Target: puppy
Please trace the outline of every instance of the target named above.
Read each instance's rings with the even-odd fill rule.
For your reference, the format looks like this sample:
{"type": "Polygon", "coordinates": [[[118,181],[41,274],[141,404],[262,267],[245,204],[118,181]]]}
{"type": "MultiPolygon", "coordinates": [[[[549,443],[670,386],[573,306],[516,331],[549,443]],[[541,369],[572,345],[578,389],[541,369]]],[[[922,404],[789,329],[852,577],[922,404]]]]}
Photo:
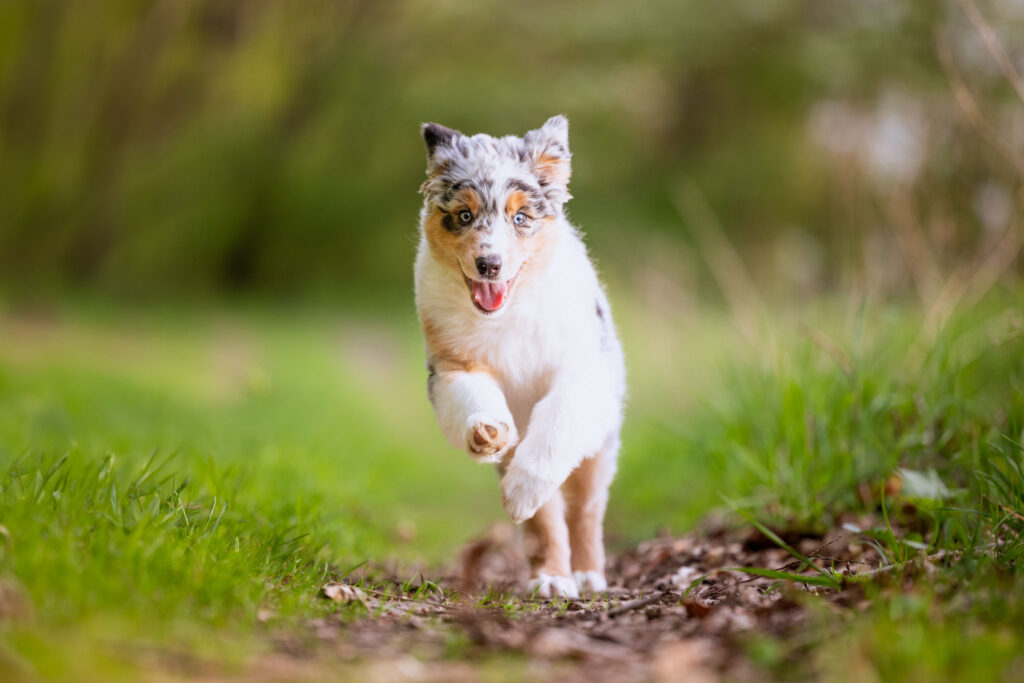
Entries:
{"type": "Polygon", "coordinates": [[[565,216],[570,166],[567,118],[557,115],[522,138],[464,134],[433,123],[421,127],[428,158],[415,276],[416,302],[428,357],[428,393],[445,438],[477,460],[497,464],[504,510],[517,522],[526,522],[532,577],[528,588],[543,597],[570,596],[607,589],[602,527],[609,487],[615,473],[625,389],[624,359],[607,299],[579,234],[565,216]]]}

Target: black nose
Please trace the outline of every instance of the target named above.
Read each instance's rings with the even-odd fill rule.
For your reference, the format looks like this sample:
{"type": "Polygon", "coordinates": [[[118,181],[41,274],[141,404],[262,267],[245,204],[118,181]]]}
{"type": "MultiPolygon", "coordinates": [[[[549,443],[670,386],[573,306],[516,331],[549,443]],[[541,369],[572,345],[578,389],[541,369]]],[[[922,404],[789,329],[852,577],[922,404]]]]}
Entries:
{"type": "Polygon", "coordinates": [[[492,279],[497,277],[501,269],[501,258],[497,255],[480,256],[476,260],[476,266],[480,275],[492,279]]]}

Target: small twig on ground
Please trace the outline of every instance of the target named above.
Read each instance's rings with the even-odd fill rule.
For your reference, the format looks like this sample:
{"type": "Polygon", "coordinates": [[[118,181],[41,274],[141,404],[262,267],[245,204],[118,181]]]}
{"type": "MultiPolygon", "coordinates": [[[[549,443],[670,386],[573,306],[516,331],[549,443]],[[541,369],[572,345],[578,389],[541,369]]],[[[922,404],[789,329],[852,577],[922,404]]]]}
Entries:
{"type": "Polygon", "coordinates": [[[946,551],[941,551],[924,557],[916,557],[911,560],[855,574],[845,577],[845,581],[853,581],[872,577],[899,569],[907,567],[916,563],[926,562],[931,563],[943,559],[946,555],[946,551]]]}
{"type": "Polygon", "coordinates": [[[607,614],[609,618],[614,618],[623,614],[642,608],[660,601],[667,594],[663,592],[652,595],[646,598],[635,600],[628,602],[608,611],[607,614]]]}
{"type": "Polygon", "coordinates": [[[859,564],[873,567],[877,566],[871,563],[858,560],[846,559],[823,555],[814,554],[807,556],[811,559],[818,559],[830,561],[838,563],[848,564],[859,564]]]}

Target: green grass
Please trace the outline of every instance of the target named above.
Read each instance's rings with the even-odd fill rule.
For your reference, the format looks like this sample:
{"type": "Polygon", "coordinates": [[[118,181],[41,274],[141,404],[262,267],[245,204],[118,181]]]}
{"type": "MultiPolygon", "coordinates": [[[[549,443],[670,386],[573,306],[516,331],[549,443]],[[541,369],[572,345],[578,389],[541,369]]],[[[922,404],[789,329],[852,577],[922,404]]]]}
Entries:
{"type": "Polygon", "coordinates": [[[0,443],[4,580],[31,605],[31,619],[12,622],[18,650],[37,652],[26,666],[60,667],[63,647],[39,634],[65,628],[73,639],[96,631],[108,645],[138,636],[151,643],[183,642],[189,648],[229,639],[241,653],[249,649],[257,611],[264,607],[285,618],[322,614],[327,608],[315,595],[328,567],[352,565],[365,560],[442,561],[465,539],[482,530],[478,520],[499,517],[495,475],[448,450],[432,425],[412,317],[404,330],[369,321],[353,322],[317,314],[204,312],[74,311],[43,319],[8,318],[4,321],[0,357],[0,443]]]}
{"type": "MultiPolygon", "coordinates": [[[[460,544],[502,519],[495,473],[448,447],[437,430],[425,393],[421,343],[411,309],[391,306],[386,317],[362,310],[285,309],[279,304],[156,309],[77,304],[43,311],[0,314],[0,669],[52,677],[129,678],[161,652],[186,652],[239,670],[252,655],[270,649],[259,614],[281,629],[335,609],[316,594],[324,579],[364,561],[439,568],[452,561],[460,544]]],[[[897,564],[943,548],[963,559],[943,567],[932,588],[908,594],[881,586],[866,614],[838,626],[823,616],[828,636],[804,643],[757,641],[750,646],[754,661],[783,673],[796,658],[807,672],[873,671],[885,678],[911,678],[915,656],[929,659],[933,678],[965,676],[982,658],[994,674],[1017,661],[1024,617],[1020,596],[1024,498],[1020,441],[1024,418],[1024,331],[1019,290],[994,292],[970,310],[957,313],[934,339],[921,334],[922,316],[915,304],[840,304],[830,299],[767,317],[752,342],[737,334],[730,316],[714,310],[667,311],[624,300],[616,309],[630,365],[631,393],[621,464],[608,517],[609,539],[620,547],[662,530],[685,531],[706,515],[737,508],[771,527],[827,528],[849,513],[885,514],[892,524],[864,531],[897,564]],[[910,471],[899,499],[884,507],[879,491],[899,467],[910,471]],[[950,598],[965,585],[976,598],[950,598]],[[971,643],[972,654],[956,655],[960,643],[971,643]]]]}

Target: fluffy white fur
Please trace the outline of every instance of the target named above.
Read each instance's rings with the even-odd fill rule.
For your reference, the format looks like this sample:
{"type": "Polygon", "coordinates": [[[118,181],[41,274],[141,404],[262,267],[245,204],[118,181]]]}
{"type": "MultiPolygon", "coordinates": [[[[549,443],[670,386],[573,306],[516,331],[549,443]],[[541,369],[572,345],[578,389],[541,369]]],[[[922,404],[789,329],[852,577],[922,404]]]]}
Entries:
{"type": "MultiPolygon", "coordinates": [[[[622,419],[625,373],[621,348],[612,326],[610,307],[581,238],[557,204],[557,214],[542,229],[547,231],[543,260],[515,248],[520,239],[513,225],[498,216],[487,238],[490,251],[500,253],[507,276],[518,275],[506,303],[490,315],[473,306],[463,275],[441,259],[423,229],[415,265],[416,304],[420,315],[448,345],[488,370],[439,369],[430,392],[442,432],[455,447],[466,450],[476,459],[500,464],[514,446],[514,456],[505,463],[500,484],[505,512],[518,523],[528,519],[559,492],[559,488],[584,459],[603,453],[614,461],[622,419]]],[[[495,153],[458,159],[467,177],[488,177],[498,187],[523,173],[523,163],[514,156],[500,154],[501,139],[495,153]]],[[[575,595],[577,582],[584,590],[605,590],[603,566],[569,576],[535,575],[531,585],[542,595],[575,595]]],[[[547,133],[563,137],[566,153],[568,148],[566,119],[559,117],[546,125],[547,133]]],[[[596,496],[604,498],[590,502],[603,510],[614,465],[596,496]]],[[[474,255],[471,245],[460,265],[465,275],[474,255]]]]}

